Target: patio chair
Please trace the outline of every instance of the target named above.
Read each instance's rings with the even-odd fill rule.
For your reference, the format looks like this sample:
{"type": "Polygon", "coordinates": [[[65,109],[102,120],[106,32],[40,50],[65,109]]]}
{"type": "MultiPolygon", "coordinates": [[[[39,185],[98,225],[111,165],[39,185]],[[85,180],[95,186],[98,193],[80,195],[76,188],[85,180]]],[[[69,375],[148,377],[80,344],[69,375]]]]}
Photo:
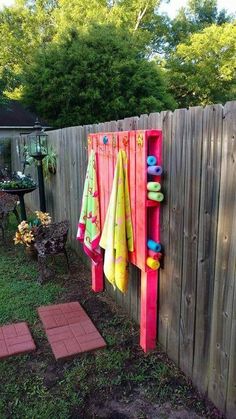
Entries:
{"type": "Polygon", "coordinates": [[[12,212],[14,213],[17,220],[18,224],[20,223],[20,219],[16,208],[18,199],[16,195],[10,195],[4,192],[0,191],[0,227],[2,234],[2,242],[5,242],[5,231],[9,214],[12,212]]]}
{"type": "Polygon", "coordinates": [[[39,283],[43,283],[45,279],[49,276],[49,270],[47,269],[46,262],[47,256],[53,255],[64,254],[66,258],[68,270],[69,270],[69,262],[67,253],[65,248],[68,234],[69,226],[69,220],[65,220],[60,222],[51,224],[47,226],[39,226],[35,240],[34,246],[37,252],[38,260],[38,265],[40,273],[38,280],[39,283]]]}

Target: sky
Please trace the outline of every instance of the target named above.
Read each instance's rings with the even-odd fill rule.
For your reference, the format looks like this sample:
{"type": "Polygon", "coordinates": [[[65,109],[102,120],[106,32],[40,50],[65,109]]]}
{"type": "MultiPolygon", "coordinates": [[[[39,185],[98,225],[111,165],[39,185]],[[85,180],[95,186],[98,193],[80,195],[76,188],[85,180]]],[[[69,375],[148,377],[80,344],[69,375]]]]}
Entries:
{"type": "MultiPolygon", "coordinates": [[[[181,7],[186,5],[187,0],[170,0],[169,4],[163,4],[160,9],[161,11],[166,12],[172,19],[176,14],[177,10],[181,7]]],[[[225,8],[228,12],[236,14],[236,1],[234,0],[218,0],[218,8],[221,9],[225,8]]],[[[14,3],[14,0],[0,0],[0,10],[4,5],[8,6],[14,3]]]]}
{"type": "MultiPolygon", "coordinates": [[[[178,9],[186,5],[187,1],[188,0],[170,0],[170,1],[167,5],[164,1],[159,10],[165,12],[172,18],[175,16],[178,9]]],[[[224,9],[224,8],[230,13],[236,14],[236,1],[234,0],[218,0],[218,9],[224,9]]]]}

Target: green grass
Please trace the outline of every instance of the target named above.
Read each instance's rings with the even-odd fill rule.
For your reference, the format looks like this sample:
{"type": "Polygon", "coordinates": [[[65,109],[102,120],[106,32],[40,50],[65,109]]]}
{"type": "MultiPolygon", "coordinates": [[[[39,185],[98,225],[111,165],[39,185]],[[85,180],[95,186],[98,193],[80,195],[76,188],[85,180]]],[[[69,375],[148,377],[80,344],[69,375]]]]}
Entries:
{"type": "Polygon", "coordinates": [[[3,324],[8,322],[21,321],[26,321],[32,324],[37,320],[37,315],[36,308],[42,305],[46,305],[55,301],[62,289],[60,285],[53,283],[46,284],[42,287],[39,286],[36,281],[38,274],[36,263],[33,263],[24,253],[18,249],[13,249],[10,253],[3,256],[3,252],[0,252],[0,270],[1,274],[0,285],[0,323],[3,324]]]}
{"type": "Polygon", "coordinates": [[[26,374],[25,367],[28,357],[25,356],[12,361],[5,362],[1,367],[1,376],[4,381],[6,380],[4,388],[1,389],[0,418],[4,419],[9,417],[23,419],[45,419],[57,417],[63,419],[69,417],[69,410],[70,404],[69,400],[63,399],[60,394],[58,395],[48,391],[44,384],[44,378],[40,375],[40,371],[35,372],[31,372],[31,374],[26,374]]]}
{"type": "MultiPolygon", "coordinates": [[[[20,321],[27,321],[36,340],[43,332],[33,326],[38,322],[37,307],[53,303],[57,300],[64,288],[62,284],[58,284],[55,282],[50,282],[42,286],[38,285],[36,281],[38,274],[37,265],[36,261],[32,261],[21,246],[13,246],[11,241],[16,224],[12,218],[8,236],[9,241],[7,246],[0,245],[0,324],[5,324],[20,321]]],[[[56,395],[50,393],[44,384],[44,373],[47,368],[48,362],[42,361],[39,356],[34,365],[33,372],[29,366],[32,355],[10,358],[9,360],[0,362],[0,392],[1,396],[0,405],[0,419],[11,417],[18,418],[43,418],[47,419],[54,416],[55,412],[55,404],[58,411],[57,417],[64,418],[68,417],[68,410],[69,402],[56,395]]]]}
{"type": "MultiPolygon", "coordinates": [[[[28,355],[10,358],[0,362],[0,419],[52,419],[89,418],[96,417],[89,410],[94,403],[100,403],[115,398],[127,403],[140,391],[150,403],[171,402],[173,406],[180,405],[189,406],[197,412],[207,414],[208,411],[202,399],[198,397],[191,386],[177,368],[158,351],[145,355],[140,349],[138,344],[139,328],[121,312],[107,303],[98,295],[91,294],[87,271],[83,282],[81,275],[84,266],[74,258],[74,276],[65,280],[64,262],[59,260],[57,264],[57,272],[55,279],[41,286],[35,282],[38,274],[36,262],[29,259],[22,247],[12,245],[10,240],[8,248],[0,245],[0,324],[27,320],[38,348],[37,352],[28,355]],[[89,307],[95,324],[99,328],[107,343],[107,349],[82,355],[64,364],[57,364],[48,345],[44,332],[41,328],[36,309],[38,306],[66,300],[69,291],[72,296],[80,301],[89,312],[89,307]]],[[[16,226],[13,221],[7,238],[12,236],[16,226]]],[[[145,411],[136,417],[146,418],[145,411]]]]}
{"type": "Polygon", "coordinates": [[[63,288],[61,285],[52,282],[40,287],[36,282],[38,275],[37,265],[36,261],[32,261],[26,253],[24,248],[20,245],[13,246],[13,238],[17,225],[14,215],[10,219],[9,228],[7,234],[8,242],[5,247],[0,241],[0,324],[3,324],[16,321],[26,321],[32,324],[37,320],[37,315],[36,308],[42,305],[54,302],[63,288]]]}

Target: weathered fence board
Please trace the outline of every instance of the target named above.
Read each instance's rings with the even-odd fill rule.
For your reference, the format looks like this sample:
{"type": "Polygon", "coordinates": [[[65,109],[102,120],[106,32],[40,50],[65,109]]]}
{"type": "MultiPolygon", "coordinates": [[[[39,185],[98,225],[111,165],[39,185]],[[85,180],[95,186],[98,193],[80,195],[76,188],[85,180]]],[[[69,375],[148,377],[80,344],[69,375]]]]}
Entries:
{"type": "MultiPolygon", "coordinates": [[[[235,287],[236,275],[236,186],[236,102],[229,102],[223,107],[219,105],[208,106],[204,109],[200,107],[144,115],[104,123],[68,128],[49,132],[49,141],[58,156],[57,172],[46,184],[46,196],[47,208],[55,221],[66,217],[71,221],[71,228],[69,237],[71,244],[87,264],[81,245],[75,239],[83,191],[83,187],[87,164],[87,135],[92,132],[121,131],[137,129],[163,129],[163,164],[164,168],[163,185],[165,200],[162,205],[161,224],[161,239],[165,255],[159,281],[159,322],[158,326],[159,342],[168,354],[189,376],[202,392],[209,395],[212,401],[231,419],[236,418],[236,291],[235,287]]],[[[123,295],[106,282],[107,290],[121,306],[125,308],[132,318],[139,322],[140,297],[140,271],[131,264],[128,293],[123,295]]],[[[22,156],[19,152],[27,137],[12,140],[12,165],[15,170],[21,168],[22,156]]],[[[39,209],[38,190],[26,196],[26,204],[33,209],[39,209]]],[[[37,178],[36,167],[26,168],[37,178]]],[[[107,155],[107,164],[115,164],[107,155]]]]}
{"type": "MultiPolygon", "coordinates": [[[[236,286],[235,288],[236,276],[234,272],[234,282],[233,303],[232,320],[231,337],[231,341],[229,351],[229,370],[227,390],[226,413],[228,418],[236,418],[236,286]]],[[[235,224],[233,228],[236,228],[235,224]]]]}
{"type": "Polygon", "coordinates": [[[184,236],[183,240],[182,283],[181,307],[180,322],[180,367],[187,375],[192,376],[193,360],[195,311],[196,299],[196,289],[198,246],[199,214],[200,188],[201,187],[202,141],[202,107],[195,107],[188,110],[187,123],[187,128],[185,148],[186,155],[185,182],[185,188],[181,195],[184,205],[184,221],[183,232],[184,236]]]}
{"type": "Polygon", "coordinates": [[[197,279],[196,300],[195,338],[194,347],[194,356],[193,377],[194,381],[202,392],[206,393],[208,382],[208,373],[209,353],[212,311],[216,254],[216,246],[218,215],[218,207],[221,165],[223,110],[222,105],[213,105],[205,107],[203,115],[203,139],[202,160],[201,191],[199,217],[198,261],[197,279]]]}
{"type": "Polygon", "coordinates": [[[183,236],[184,214],[184,187],[185,183],[186,149],[187,121],[187,110],[176,110],[173,115],[171,154],[170,170],[170,190],[168,193],[170,204],[170,222],[169,226],[170,242],[169,251],[171,256],[170,265],[170,272],[168,280],[170,283],[170,294],[171,308],[168,314],[168,331],[167,354],[177,363],[179,363],[180,328],[181,302],[182,275],[183,261],[183,236]]]}
{"type": "MultiPolygon", "coordinates": [[[[232,329],[233,311],[233,303],[235,284],[236,242],[235,227],[236,229],[236,189],[235,185],[236,173],[236,125],[235,121],[236,111],[236,102],[229,102],[224,106],[223,126],[222,161],[219,203],[219,211],[217,245],[214,294],[212,330],[211,335],[210,369],[209,386],[209,395],[216,405],[225,410],[226,405],[228,381],[229,377],[229,361],[231,358],[231,369],[232,367],[232,356],[235,360],[235,354],[230,353],[232,329]]],[[[230,393],[235,396],[235,389],[232,389],[232,377],[231,379],[230,393]]],[[[235,404],[235,401],[228,399],[228,403],[235,404]]]]}

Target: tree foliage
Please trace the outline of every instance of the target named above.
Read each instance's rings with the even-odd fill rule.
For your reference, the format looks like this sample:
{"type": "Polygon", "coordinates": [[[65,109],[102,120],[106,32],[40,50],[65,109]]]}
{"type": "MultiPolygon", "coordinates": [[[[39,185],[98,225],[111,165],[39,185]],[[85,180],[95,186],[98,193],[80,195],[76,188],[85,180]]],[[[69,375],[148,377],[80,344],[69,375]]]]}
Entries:
{"type": "Polygon", "coordinates": [[[41,115],[48,119],[51,124],[59,126],[84,124],[107,120],[111,120],[174,107],[175,102],[167,90],[162,73],[155,63],[147,61],[127,33],[110,25],[104,26],[94,26],[88,33],[73,32],[63,42],[51,45],[36,55],[34,63],[28,69],[25,83],[24,100],[30,105],[41,115]]]}
{"type": "Polygon", "coordinates": [[[1,41],[0,56],[0,77],[4,80],[5,86],[9,96],[13,93],[13,97],[16,97],[19,88],[21,92],[22,82],[22,69],[23,65],[31,63],[32,59],[33,53],[38,47],[48,42],[52,39],[53,30],[52,19],[53,2],[49,0],[37,0],[32,3],[25,0],[17,0],[15,5],[11,7],[3,9],[0,13],[0,37],[1,41]]]}
{"type": "Polygon", "coordinates": [[[7,104],[8,100],[5,94],[4,93],[5,88],[5,84],[3,80],[1,78],[0,81],[0,107],[5,106],[7,104]]]}
{"type": "Polygon", "coordinates": [[[179,104],[183,106],[212,103],[223,103],[228,100],[236,98],[236,64],[235,60],[236,54],[236,24],[227,23],[221,26],[218,26],[214,24],[206,28],[201,32],[193,34],[186,43],[179,44],[176,51],[167,64],[172,89],[179,104]]]}
{"type": "Polygon", "coordinates": [[[162,107],[173,107],[173,102],[167,92],[166,86],[170,81],[172,94],[179,106],[229,100],[235,96],[234,78],[229,72],[228,62],[233,65],[231,58],[234,30],[233,17],[228,15],[225,10],[218,11],[217,0],[188,0],[186,7],[180,9],[176,17],[172,20],[158,11],[161,0],[62,0],[15,0],[14,6],[0,10],[0,74],[2,97],[21,98],[23,93],[28,104],[40,110],[43,116],[51,120],[56,119],[58,124],[69,123],[69,114],[73,115],[70,120],[82,121],[74,115],[86,113],[89,120],[99,120],[126,115],[131,111],[136,114],[149,109],[158,110],[162,107]],[[113,112],[106,104],[100,105],[105,91],[108,102],[114,106],[113,112]],[[158,74],[159,81],[158,94],[155,82],[158,74]],[[136,93],[136,83],[144,96],[136,93]],[[94,102],[94,109],[90,109],[88,104],[94,102]],[[96,34],[97,43],[92,35],[93,30],[96,34]],[[79,72],[79,76],[72,72],[74,68],[79,72]],[[141,78],[147,84],[146,88],[142,85],[141,78]],[[96,78],[91,69],[97,69],[96,78]],[[79,47],[79,43],[83,44],[84,52],[79,47]],[[232,35],[227,31],[227,27],[232,29],[232,35]],[[52,104],[46,102],[45,98],[52,100],[52,104]],[[118,87],[122,80],[124,88],[118,87]],[[79,90],[79,101],[75,94],[79,90]],[[127,91],[133,97],[128,99],[127,91]],[[111,37],[107,31],[111,27],[111,37]],[[96,64],[92,59],[93,54],[96,59],[96,64]],[[108,68],[102,69],[105,62],[108,68]],[[153,83],[150,75],[153,70],[153,83]],[[52,76],[53,84],[47,74],[52,76]],[[209,37],[213,37],[212,46],[209,37]],[[83,57],[83,66],[79,58],[83,57]],[[87,84],[83,86],[83,77],[87,84]],[[151,60],[156,59],[156,66],[151,60]],[[152,87],[155,94],[150,94],[152,87]],[[144,94],[148,95],[145,102],[144,94]],[[61,91],[55,91],[60,86],[61,91]],[[107,42],[111,42],[111,49],[107,42]],[[36,104],[36,90],[38,93],[36,104]]]}
{"type": "Polygon", "coordinates": [[[218,11],[217,4],[217,0],[188,0],[186,7],[181,7],[174,20],[169,20],[168,27],[168,31],[166,37],[165,51],[167,55],[172,52],[176,48],[178,44],[185,42],[188,37],[194,33],[202,31],[205,28],[213,24],[221,25],[232,20],[232,16],[228,15],[225,10],[218,11]]]}
{"type": "Polygon", "coordinates": [[[89,2],[82,0],[58,0],[58,6],[54,14],[57,27],[57,33],[63,35],[66,30],[73,28],[77,29],[81,28],[85,28],[92,24],[112,24],[116,26],[125,28],[127,32],[132,32],[143,29],[155,17],[155,11],[158,7],[160,3],[160,0],[116,0],[112,1],[102,0],[92,0],[89,2]]]}

